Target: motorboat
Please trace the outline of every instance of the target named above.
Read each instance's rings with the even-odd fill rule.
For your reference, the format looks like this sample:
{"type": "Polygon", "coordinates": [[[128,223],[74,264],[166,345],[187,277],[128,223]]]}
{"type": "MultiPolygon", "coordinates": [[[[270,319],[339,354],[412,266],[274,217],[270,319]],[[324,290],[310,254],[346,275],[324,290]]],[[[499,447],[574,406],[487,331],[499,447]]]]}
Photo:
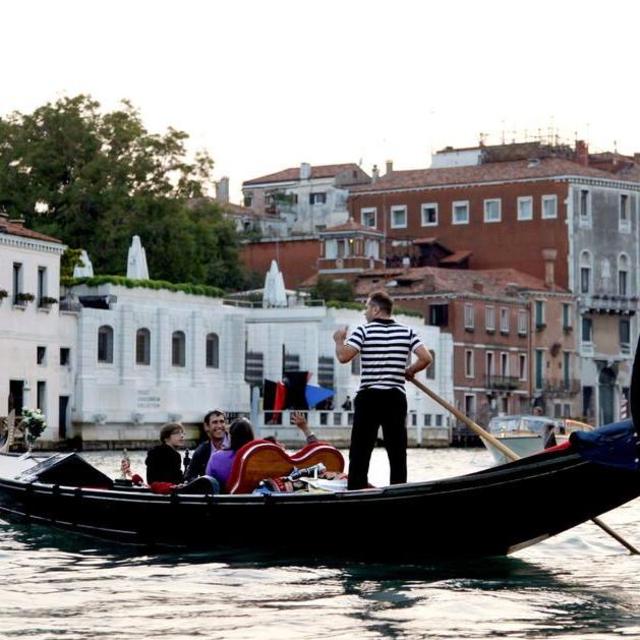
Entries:
{"type": "MultiPolygon", "coordinates": [[[[572,432],[581,430],[589,431],[594,428],[586,423],[567,418],[554,418],[537,415],[507,415],[494,417],[490,420],[487,431],[520,457],[529,456],[540,452],[549,447],[566,442],[572,432]]],[[[508,461],[505,456],[486,440],[482,439],[483,444],[489,450],[497,464],[502,464],[508,461]]]]}

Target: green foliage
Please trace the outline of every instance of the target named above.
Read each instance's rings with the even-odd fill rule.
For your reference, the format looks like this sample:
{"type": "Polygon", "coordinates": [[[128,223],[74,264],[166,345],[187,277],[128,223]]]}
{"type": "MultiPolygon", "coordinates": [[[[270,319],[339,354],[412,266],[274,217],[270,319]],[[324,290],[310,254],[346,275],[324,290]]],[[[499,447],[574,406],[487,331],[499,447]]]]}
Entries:
{"type": "MultiPolygon", "coordinates": [[[[358,302],[347,302],[336,300],[330,300],[325,303],[327,307],[332,308],[357,310],[358,311],[364,311],[364,303],[358,302]]],[[[394,305],[394,310],[393,315],[403,315],[413,317],[422,318],[423,314],[413,309],[409,309],[394,305]]]]}
{"type": "Polygon", "coordinates": [[[143,288],[157,290],[161,290],[178,291],[194,295],[198,295],[216,298],[222,297],[225,293],[222,289],[205,285],[187,283],[177,284],[165,281],[153,280],[139,280],[131,279],[121,276],[96,276],[94,277],[72,278],[66,277],[61,279],[62,286],[71,287],[77,285],[85,285],[89,287],[98,287],[105,284],[110,284],[118,286],[123,286],[127,288],[143,288]]]}
{"type": "Polygon", "coordinates": [[[319,278],[317,283],[311,293],[313,298],[336,301],[353,302],[354,298],[354,293],[352,285],[347,282],[334,280],[327,278],[319,278]]]}
{"type": "MultiPolygon", "coordinates": [[[[203,198],[211,187],[213,160],[205,153],[198,153],[192,161],[187,160],[186,133],[170,128],[163,135],[148,133],[138,112],[127,100],[111,113],[102,113],[98,102],[84,94],[43,105],[30,114],[15,112],[0,121],[0,210],[5,209],[11,217],[24,216],[29,227],[61,239],[68,245],[86,249],[97,273],[124,274],[127,252],[132,235],[138,234],[144,244],[151,276],[161,279],[193,282],[227,288],[241,288],[246,280],[238,259],[239,244],[233,223],[223,218],[217,205],[203,198]]],[[[76,263],[71,252],[63,267],[65,276],[70,276],[76,263]]]]}
{"type": "Polygon", "coordinates": [[[61,257],[60,271],[61,277],[72,277],[74,268],[81,264],[81,256],[82,250],[70,248],[68,246],[61,257]]]}

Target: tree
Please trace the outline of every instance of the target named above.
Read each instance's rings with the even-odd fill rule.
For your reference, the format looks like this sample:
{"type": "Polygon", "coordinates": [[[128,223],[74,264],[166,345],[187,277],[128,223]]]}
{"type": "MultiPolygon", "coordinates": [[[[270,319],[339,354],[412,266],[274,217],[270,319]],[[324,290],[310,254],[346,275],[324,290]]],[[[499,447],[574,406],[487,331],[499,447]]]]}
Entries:
{"type": "Polygon", "coordinates": [[[326,278],[319,278],[315,287],[312,291],[312,296],[317,299],[332,300],[346,302],[353,302],[354,298],[354,293],[353,286],[349,282],[338,280],[334,280],[326,278]]]}
{"type": "Polygon", "coordinates": [[[61,239],[70,246],[87,249],[97,273],[117,275],[125,272],[128,245],[133,234],[140,235],[144,244],[152,277],[176,282],[187,281],[231,288],[242,286],[244,275],[238,260],[238,240],[232,223],[224,219],[215,203],[203,199],[212,183],[213,160],[205,153],[199,153],[189,162],[186,148],[187,134],[170,127],[164,135],[148,133],[138,111],[126,100],[120,108],[110,113],[102,113],[98,102],[83,94],[47,103],[30,114],[15,112],[0,120],[0,193],[0,210],[5,210],[11,217],[24,216],[29,227],[61,239]],[[190,206],[192,199],[204,202],[196,207],[190,206]]]}

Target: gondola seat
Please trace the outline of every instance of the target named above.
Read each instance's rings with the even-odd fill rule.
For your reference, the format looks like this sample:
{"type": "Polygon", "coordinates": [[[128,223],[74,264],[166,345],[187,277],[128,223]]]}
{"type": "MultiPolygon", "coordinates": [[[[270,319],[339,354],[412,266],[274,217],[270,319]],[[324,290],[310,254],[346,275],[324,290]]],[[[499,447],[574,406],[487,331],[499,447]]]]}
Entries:
{"type": "Polygon", "coordinates": [[[251,493],[262,479],[288,475],[294,467],[299,469],[323,463],[328,471],[340,472],[344,471],[345,461],[340,451],[328,443],[318,442],[307,445],[302,449],[292,454],[288,453],[278,445],[266,440],[254,440],[241,447],[236,454],[227,485],[228,493],[235,494],[251,493]]]}

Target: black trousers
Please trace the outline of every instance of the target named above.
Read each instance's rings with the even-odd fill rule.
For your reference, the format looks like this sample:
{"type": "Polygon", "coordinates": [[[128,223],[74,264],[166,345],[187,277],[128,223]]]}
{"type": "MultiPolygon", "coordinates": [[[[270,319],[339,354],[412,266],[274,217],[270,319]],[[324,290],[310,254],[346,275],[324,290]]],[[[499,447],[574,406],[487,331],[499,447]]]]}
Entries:
{"type": "Polygon", "coordinates": [[[354,401],[354,418],[349,455],[348,489],[360,489],[368,486],[368,472],[371,455],[376,442],[379,427],[382,427],[384,442],[390,465],[390,484],[405,483],[407,478],[406,452],[407,444],[407,434],[406,425],[407,403],[405,393],[398,389],[385,390],[379,389],[365,389],[358,392],[354,401]]]}

